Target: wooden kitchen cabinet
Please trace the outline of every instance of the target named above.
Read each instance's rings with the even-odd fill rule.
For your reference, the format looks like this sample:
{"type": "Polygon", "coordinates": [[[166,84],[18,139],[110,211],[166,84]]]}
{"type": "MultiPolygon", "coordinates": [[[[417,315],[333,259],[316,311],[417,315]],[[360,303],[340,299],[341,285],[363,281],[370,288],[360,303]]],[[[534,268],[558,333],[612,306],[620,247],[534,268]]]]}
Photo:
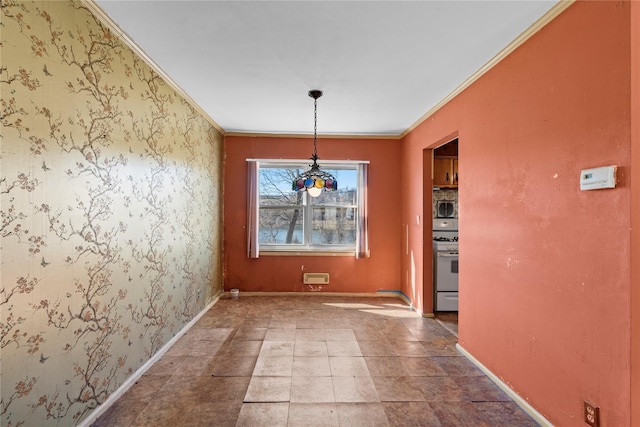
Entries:
{"type": "Polygon", "coordinates": [[[453,156],[435,156],[433,164],[433,186],[438,187],[458,187],[458,158],[453,156]]]}
{"type": "Polygon", "coordinates": [[[458,167],[458,159],[457,157],[453,159],[453,185],[458,186],[458,180],[459,176],[458,167]]]}

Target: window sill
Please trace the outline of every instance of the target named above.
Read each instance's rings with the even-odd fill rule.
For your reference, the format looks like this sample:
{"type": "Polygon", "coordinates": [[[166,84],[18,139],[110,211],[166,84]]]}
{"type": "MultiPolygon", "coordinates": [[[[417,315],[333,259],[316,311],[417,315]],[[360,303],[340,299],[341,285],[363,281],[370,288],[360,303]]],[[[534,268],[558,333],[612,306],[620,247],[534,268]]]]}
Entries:
{"type": "Polygon", "coordinates": [[[272,250],[266,251],[262,250],[259,252],[259,256],[305,256],[328,257],[355,257],[355,251],[294,251],[276,250],[272,250]]]}

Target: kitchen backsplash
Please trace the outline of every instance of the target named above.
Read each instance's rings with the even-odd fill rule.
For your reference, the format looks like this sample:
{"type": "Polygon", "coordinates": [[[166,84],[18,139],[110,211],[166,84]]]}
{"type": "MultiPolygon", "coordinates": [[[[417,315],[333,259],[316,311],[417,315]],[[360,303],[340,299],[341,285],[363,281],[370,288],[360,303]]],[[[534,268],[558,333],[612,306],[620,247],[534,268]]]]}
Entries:
{"type": "Polygon", "coordinates": [[[437,202],[443,200],[450,201],[454,201],[454,217],[458,218],[458,189],[440,189],[433,191],[432,202],[432,218],[437,218],[437,202]]]}

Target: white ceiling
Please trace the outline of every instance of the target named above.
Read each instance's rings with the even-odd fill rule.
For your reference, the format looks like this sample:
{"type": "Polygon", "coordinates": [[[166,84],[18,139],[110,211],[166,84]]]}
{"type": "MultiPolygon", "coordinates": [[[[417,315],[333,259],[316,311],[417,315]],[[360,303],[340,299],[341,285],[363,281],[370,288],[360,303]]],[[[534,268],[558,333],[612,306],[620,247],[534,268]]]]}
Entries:
{"type": "Polygon", "coordinates": [[[185,92],[226,132],[296,134],[313,132],[313,99],[306,94],[311,89],[321,89],[325,94],[318,101],[318,133],[348,135],[400,135],[554,6],[555,0],[463,1],[175,1],[95,0],[101,9],[185,92]]]}

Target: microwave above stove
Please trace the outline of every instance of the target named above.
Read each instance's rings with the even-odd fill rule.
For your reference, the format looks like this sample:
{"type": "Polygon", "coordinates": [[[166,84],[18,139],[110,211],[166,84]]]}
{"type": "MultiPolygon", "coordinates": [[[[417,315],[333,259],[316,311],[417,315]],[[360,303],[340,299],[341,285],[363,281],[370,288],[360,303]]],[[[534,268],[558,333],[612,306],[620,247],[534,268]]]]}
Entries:
{"type": "Polygon", "coordinates": [[[437,218],[455,218],[455,205],[453,201],[437,201],[437,218]]]}

